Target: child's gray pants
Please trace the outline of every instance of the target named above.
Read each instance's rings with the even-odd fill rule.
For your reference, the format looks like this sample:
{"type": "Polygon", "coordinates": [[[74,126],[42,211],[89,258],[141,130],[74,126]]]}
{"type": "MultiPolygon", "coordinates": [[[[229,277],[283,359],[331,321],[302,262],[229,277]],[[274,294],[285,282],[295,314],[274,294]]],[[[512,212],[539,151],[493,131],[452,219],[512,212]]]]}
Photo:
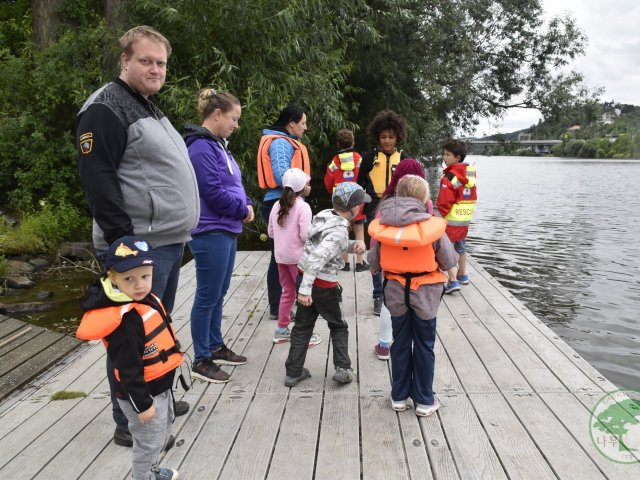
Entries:
{"type": "Polygon", "coordinates": [[[155,480],[154,471],[157,470],[159,458],[171,433],[172,422],[174,418],[173,401],[171,390],[169,389],[154,397],[153,403],[157,414],[150,420],[141,425],[138,419],[138,414],[127,400],[118,398],[118,402],[128,421],[128,428],[133,437],[132,460],[132,480],[155,480]]]}

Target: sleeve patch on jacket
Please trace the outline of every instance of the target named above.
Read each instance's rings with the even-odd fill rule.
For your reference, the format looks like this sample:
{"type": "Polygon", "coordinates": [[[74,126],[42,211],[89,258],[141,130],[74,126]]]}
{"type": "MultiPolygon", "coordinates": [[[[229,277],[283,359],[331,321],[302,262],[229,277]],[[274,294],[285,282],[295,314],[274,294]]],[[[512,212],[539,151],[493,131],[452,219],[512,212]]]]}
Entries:
{"type": "Polygon", "coordinates": [[[92,150],[93,142],[93,132],[88,132],[83,134],[79,136],[80,148],[81,152],[85,155],[89,154],[92,150]]]}

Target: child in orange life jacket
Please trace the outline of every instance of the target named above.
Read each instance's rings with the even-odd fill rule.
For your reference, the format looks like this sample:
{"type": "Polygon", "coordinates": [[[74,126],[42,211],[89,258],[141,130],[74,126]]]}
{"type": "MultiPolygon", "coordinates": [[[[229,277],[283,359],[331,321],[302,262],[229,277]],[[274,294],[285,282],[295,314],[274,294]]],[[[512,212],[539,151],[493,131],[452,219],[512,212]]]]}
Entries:
{"type": "Polygon", "coordinates": [[[429,416],[439,408],[439,403],[432,390],[435,361],[434,348],[436,336],[436,316],[446,278],[440,269],[448,269],[456,264],[458,257],[445,233],[446,221],[424,211],[429,198],[428,182],[415,175],[406,175],[398,182],[395,197],[389,197],[380,203],[380,217],[371,223],[368,230],[370,235],[377,240],[368,256],[373,271],[383,269],[385,278],[384,297],[386,306],[391,314],[394,341],[391,347],[392,373],[393,379],[391,397],[391,407],[397,411],[405,411],[409,397],[413,400],[416,416],[429,416]]]}
{"type": "Polygon", "coordinates": [[[107,253],[105,261],[106,275],[100,277],[89,287],[82,304],[85,313],[76,334],[78,338],[86,340],[102,339],[115,369],[117,399],[128,421],[128,426],[133,438],[133,455],[132,478],[136,480],[178,479],[178,472],[172,469],[158,467],[159,456],[169,441],[174,414],[172,388],[176,368],[182,363],[182,354],[168,315],[158,298],[150,292],[152,283],[153,260],[150,254],[151,246],[142,238],[129,236],[121,238],[112,244],[107,253]]]}
{"type": "MultiPolygon", "coordinates": [[[[358,177],[360,166],[362,160],[360,154],[354,150],[355,140],[353,132],[347,129],[338,130],[337,137],[337,145],[339,150],[327,167],[324,179],[325,186],[329,194],[332,194],[337,184],[344,182],[356,182],[358,177]]],[[[356,240],[364,241],[364,226],[366,218],[361,209],[352,224],[356,240]]],[[[363,261],[363,254],[356,254],[356,259],[355,272],[369,271],[369,265],[363,261]]],[[[344,253],[343,258],[345,265],[342,270],[345,271],[350,271],[350,265],[348,259],[348,254],[344,253]]]]}
{"type": "Polygon", "coordinates": [[[449,294],[461,289],[460,284],[465,285],[470,283],[466,270],[466,253],[465,242],[470,222],[474,213],[477,200],[476,177],[476,171],[475,167],[463,162],[466,156],[466,146],[462,141],[451,139],[443,146],[445,167],[440,184],[440,188],[436,205],[440,215],[448,221],[446,232],[459,256],[459,263],[448,271],[448,282],[445,287],[445,293],[449,294]]]}

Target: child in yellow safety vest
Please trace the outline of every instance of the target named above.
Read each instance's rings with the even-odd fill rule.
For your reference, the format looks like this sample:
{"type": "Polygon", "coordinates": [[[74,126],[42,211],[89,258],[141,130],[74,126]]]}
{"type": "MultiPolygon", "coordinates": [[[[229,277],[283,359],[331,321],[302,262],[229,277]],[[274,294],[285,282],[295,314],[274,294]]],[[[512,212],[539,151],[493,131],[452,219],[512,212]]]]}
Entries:
{"type": "Polygon", "coordinates": [[[150,245],[142,238],[129,236],[120,238],[112,244],[108,251],[104,263],[107,274],[98,278],[88,289],[82,304],[85,313],[76,334],[78,338],[85,340],[102,339],[115,370],[117,400],[128,421],[128,427],[133,439],[132,454],[133,458],[132,475],[133,480],[178,479],[178,471],[171,469],[158,467],[159,456],[170,441],[171,428],[174,417],[174,401],[171,389],[176,369],[182,362],[182,353],[169,317],[159,299],[151,293],[153,262],[150,245]]]}
{"type": "MultiPolygon", "coordinates": [[[[353,132],[347,129],[340,129],[337,134],[337,146],[339,150],[327,167],[324,179],[324,184],[329,194],[332,195],[335,188],[339,183],[348,182],[356,182],[357,180],[362,159],[359,153],[354,150],[355,144],[355,140],[353,132]]],[[[355,239],[364,242],[364,226],[366,218],[361,209],[352,223],[355,239]]],[[[363,259],[363,255],[359,253],[356,257],[356,264],[354,268],[356,272],[369,271],[369,266],[363,259]]],[[[345,271],[350,271],[350,264],[348,260],[348,254],[343,254],[343,258],[345,265],[342,270],[345,271]]]]}
{"type": "Polygon", "coordinates": [[[445,233],[446,221],[428,214],[425,209],[429,196],[428,182],[416,175],[406,175],[398,182],[395,197],[390,197],[380,202],[379,217],[371,223],[368,230],[371,237],[376,240],[368,256],[372,271],[384,270],[384,301],[391,314],[393,337],[391,352],[393,382],[391,396],[391,408],[397,411],[406,411],[409,397],[413,400],[416,416],[429,416],[439,408],[439,403],[433,392],[433,381],[435,362],[436,316],[446,279],[441,269],[447,270],[457,263],[458,257],[445,233]]]}

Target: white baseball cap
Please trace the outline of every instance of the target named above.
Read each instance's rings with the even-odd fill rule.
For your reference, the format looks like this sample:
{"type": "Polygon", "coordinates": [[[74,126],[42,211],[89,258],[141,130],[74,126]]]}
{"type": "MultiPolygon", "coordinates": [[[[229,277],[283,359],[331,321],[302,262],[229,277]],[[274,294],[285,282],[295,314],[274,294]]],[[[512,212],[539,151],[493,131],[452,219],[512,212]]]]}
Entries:
{"type": "Polygon", "coordinates": [[[305,188],[310,178],[303,170],[296,168],[291,168],[285,172],[282,178],[282,183],[283,187],[290,187],[295,193],[299,193],[305,188]]]}

